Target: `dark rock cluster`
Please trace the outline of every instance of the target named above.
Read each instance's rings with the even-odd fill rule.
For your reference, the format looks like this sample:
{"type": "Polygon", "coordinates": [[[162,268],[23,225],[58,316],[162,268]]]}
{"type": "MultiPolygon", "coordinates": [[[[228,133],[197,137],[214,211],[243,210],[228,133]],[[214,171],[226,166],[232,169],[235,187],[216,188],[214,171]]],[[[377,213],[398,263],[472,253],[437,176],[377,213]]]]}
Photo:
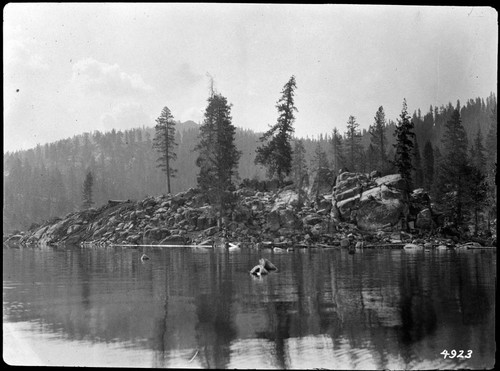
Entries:
{"type": "Polygon", "coordinates": [[[10,241],[28,245],[35,244],[158,245],[214,244],[231,242],[273,247],[313,246],[367,247],[376,245],[413,243],[418,245],[449,246],[458,242],[453,236],[443,234],[436,236],[433,232],[440,230],[440,213],[434,210],[427,195],[421,190],[416,190],[410,195],[404,195],[404,182],[398,174],[381,177],[376,173],[368,174],[344,172],[337,177],[333,190],[324,191],[318,199],[317,192],[309,192],[310,197],[303,197],[303,204],[299,206],[299,199],[295,190],[290,186],[280,190],[265,192],[242,188],[235,191],[236,203],[227,217],[219,220],[215,208],[207,203],[199,190],[193,189],[173,195],[164,195],[146,198],[140,201],[112,200],[100,208],[70,213],[63,218],[50,220],[23,233],[7,237],[10,241]],[[409,233],[401,231],[403,219],[411,226],[409,233]]]}

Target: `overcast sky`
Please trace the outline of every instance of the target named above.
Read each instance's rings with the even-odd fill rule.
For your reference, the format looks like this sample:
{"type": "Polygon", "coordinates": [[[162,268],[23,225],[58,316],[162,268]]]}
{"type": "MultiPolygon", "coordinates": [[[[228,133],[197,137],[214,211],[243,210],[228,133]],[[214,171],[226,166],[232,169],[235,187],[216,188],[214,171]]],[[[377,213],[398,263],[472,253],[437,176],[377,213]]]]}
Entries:
{"type": "Polygon", "coordinates": [[[202,120],[209,92],[209,74],[214,77],[215,88],[232,103],[233,125],[262,132],[276,122],[277,112],[275,106],[284,85],[293,74],[297,80],[295,134],[302,137],[328,133],[335,127],[344,132],[349,115],[355,116],[361,127],[367,129],[381,104],[388,119],[396,119],[406,97],[410,113],[419,108],[425,113],[431,105],[440,105],[476,97],[486,97],[497,89],[497,60],[498,30],[496,9],[482,7],[419,7],[397,6],[227,4],[146,4],[142,3],[102,4],[41,4],[8,4],[4,9],[4,152],[27,148],[90,131],[122,130],[143,126],[153,126],[163,107],[168,106],[177,120],[202,120]]]}

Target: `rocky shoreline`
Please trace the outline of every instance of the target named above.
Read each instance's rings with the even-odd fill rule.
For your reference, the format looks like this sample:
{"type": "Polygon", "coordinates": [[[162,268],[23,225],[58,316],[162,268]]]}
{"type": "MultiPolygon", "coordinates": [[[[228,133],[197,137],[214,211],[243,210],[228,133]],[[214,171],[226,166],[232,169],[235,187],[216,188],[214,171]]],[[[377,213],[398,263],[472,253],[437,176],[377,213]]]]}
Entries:
{"type": "Polygon", "coordinates": [[[307,189],[304,206],[298,207],[298,195],[292,186],[266,193],[247,188],[241,188],[236,191],[237,201],[230,218],[219,226],[215,209],[204,201],[203,195],[196,188],[173,195],[164,195],[146,198],[140,201],[122,200],[110,200],[107,204],[95,209],[73,212],[62,218],[57,218],[33,227],[28,231],[4,237],[4,242],[13,242],[27,246],[40,244],[55,245],[191,245],[226,246],[228,242],[244,247],[248,246],[281,249],[291,249],[295,247],[380,248],[430,249],[435,248],[441,249],[459,247],[478,248],[496,245],[496,235],[485,238],[458,235],[455,231],[442,228],[441,214],[431,208],[430,200],[423,190],[415,190],[409,200],[405,200],[402,190],[404,185],[399,175],[378,176],[377,172],[366,174],[345,172],[337,177],[333,190],[324,190],[318,198],[316,190],[307,189]],[[412,228],[409,233],[401,231],[402,219],[407,219],[412,228]]]}

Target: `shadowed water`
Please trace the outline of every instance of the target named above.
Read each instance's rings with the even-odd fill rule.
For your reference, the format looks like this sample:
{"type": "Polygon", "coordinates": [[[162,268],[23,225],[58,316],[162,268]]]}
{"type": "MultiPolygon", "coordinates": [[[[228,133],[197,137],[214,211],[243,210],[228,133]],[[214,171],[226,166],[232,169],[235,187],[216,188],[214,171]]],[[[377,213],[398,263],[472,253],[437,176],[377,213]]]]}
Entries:
{"type": "Polygon", "coordinates": [[[210,250],[187,248],[94,248],[70,247],[18,248],[3,246],[3,299],[4,359],[8,364],[104,366],[217,368],[435,369],[468,368],[492,368],[495,360],[495,331],[496,251],[442,251],[364,250],[350,256],[346,250],[326,249],[296,249],[292,252],[279,253],[268,250],[242,249],[238,251],[210,250]],[[279,268],[278,272],[259,278],[248,273],[261,257],[267,258],[279,268]],[[470,358],[443,359],[441,352],[445,350],[472,350],[470,358]],[[152,259],[145,261],[139,259],[144,252],[152,259]]]}

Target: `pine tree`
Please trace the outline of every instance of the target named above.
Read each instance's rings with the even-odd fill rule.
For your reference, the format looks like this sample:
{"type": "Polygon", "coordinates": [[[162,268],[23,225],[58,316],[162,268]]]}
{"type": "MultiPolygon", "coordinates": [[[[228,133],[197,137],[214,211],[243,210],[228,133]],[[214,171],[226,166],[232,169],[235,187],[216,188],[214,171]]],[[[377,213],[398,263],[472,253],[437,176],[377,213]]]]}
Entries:
{"type": "Polygon", "coordinates": [[[93,189],[94,179],[91,171],[87,170],[86,176],[83,185],[83,193],[82,191],[83,199],[83,208],[86,209],[90,208],[94,203],[93,198],[93,189]]]}
{"type": "Polygon", "coordinates": [[[275,125],[271,127],[260,139],[261,142],[268,142],[257,148],[256,153],[255,163],[267,167],[269,177],[271,178],[276,175],[279,185],[282,185],[285,177],[289,175],[291,168],[292,155],[291,140],[294,130],[293,125],[295,118],[293,113],[297,110],[294,104],[294,97],[296,86],[295,76],[292,76],[283,88],[281,97],[277,103],[276,107],[278,110],[279,116],[275,125]]]}
{"type": "Polygon", "coordinates": [[[452,115],[445,125],[442,141],[444,151],[439,166],[439,178],[438,197],[445,205],[454,225],[458,227],[462,224],[466,205],[468,176],[470,172],[469,160],[467,154],[467,149],[468,145],[467,136],[461,120],[460,114],[458,110],[454,110],[452,115]]]}
{"type": "Polygon", "coordinates": [[[340,169],[345,166],[345,161],[342,135],[341,135],[335,126],[332,133],[331,144],[331,151],[333,159],[332,165],[335,175],[338,175],[340,169]]]}
{"type": "Polygon", "coordinates": [[[413,131],[414,125],[409,116],[407,110],[407,106],[406,99],[404,99],[401,113],[394,134],[397,140],[396,144],[394,144],[395,151],[394,164],[402,178],[406,181],[408,194],[413,189],[411,173],[413,169],[412,162],[412,153],[413,143],[412,139],[415,135],[413,131]]]}
{"type": "Polygon", "coordinates": [[[393,146],[390,146],[387,155],[388,162],[387,165],[387,173],[389,174],[393,174],[397,172],[398,170],[396,166],[395,165],[395,158],[396,154],[395,150],[393,146]]]}
{"type": "Polygon", "coordinates": [[[387,158],[386,154],[387,140],[385,134],[386,125],[385,120],[385,114],[382,106],[380,106],[374,118],[375,121],[374,124],[369,127],[370,141],[376,157],[374,158],[375,166],[381,173],[385,173],[387,165],[387,158]]]}
{"type": "Polygon", "coordinates": [[[326,153],[322,150],[319,140],[315,149],[314,156],[311,162],[311,167],[316,176],[313,181],[316,201],[317,204],[319,201],[320,191],[324,185],[328,185],[329,164],[326,153]]]}
{"type": "Polygon", "coordinates": [[[230,106],[227,101],[227,99],[220,94],[215,92],[209,97],[207,107],[204,116],[204,121],[200,128],[199,138],[199,142],[195,149],[199,154],[195,164],[201,169],[197,178],[198,185],[209,201],[218,209],[219,221],[219,225],[230,207],[232,202],[232,191],[234,191],[234,181],[237,177],[238,162],[241,154],[237,149],[235,143],[235,135],[236,129],[232,123],[232,118],[230,114],[230,106]]]}
{"type": "Polygon", "coordinates": [[[167,189],[169,195],[171,192],[171,178],[175,177],[176,170],[171,167],[171,162],[175,160],[177,156],[174,150],[177,145],[175,141],[175,124],[173,117],[169,108],[165,106],[160,115],[156,120],[157,123],[155,127],[156,134],[153,140],[153,147],[160,153],[160,157],[158,159],[158,167],[162,169],[166,173],[167,189]]]}
{"type": "Polygon", "coordinates": [[[434,151],[431,142],[427,141],[424,147],[423,162],[423,166],[424,188],[429,191],[432,189],[434,178],[434,151]]]}
{"type": "Polygon", "coordinates": [[[485,148],[483,144],[483,139],[480,127],[479,127],[475,138],[471,147],[470,154],[471,165],[483,174],[485,174],[486,170],[486,163],[485,148]]]}
{"type": "Polygon", "coordinates": [[[467,173],[466,173],[468,182],[465,191],[467,197],[464,197],[465,203],[472,209],[474,221],[474,235],[478,236],[479,228],[479,214],[487,207],[488,187],[484,173],[480,169],[473,165],[466,167],[467,173]]]}
{"type": "Polygon", "coordinates": [[[489,228],[490,217],[496,218],[497,210],[496,211],[497,197],[497,128],[496,101],[490,116],[490,124],[486,140],[486,181],[488,188],[487,196],[489,208],[488,219],[488,230],[489,228]]]}
{"type": "Polygon", "coordinates": [[[488,180],[486,174],[486,163],[485,148],[483,145],[483,139],[480,126],[479,128],[470,149],[470,165],[471,167],[469,177],[469,181],[470,183],[465,192],[469,195],[470,205],[473,211],[475,230],[475,235],[477,235],[479,228],[479,213],[485,209],[487,209],[488,203],[487,203],[489,187],[488,180]]]}
{"type": "Polygon", "coordinates": [[[292,159],[292,175],[296,191],[298,195],[298,203],[297,207],[301,208],[303,204],[303,192],[303,187],[308,184],[308,176],[306,160],[306,151],[303,144],[303,140],[295,140],[294,145],[292,159]]]}
{"type": "Polygon", "coordinates": [[[496,109],[496,105],[491,113],[491,119],[489,128],[488,133],[486,139],[486,148],[485,146],[487,166],[488,172],[494,169],[494,165],[497,161],[497,126],[496,109]]]}
{"type": "Polygon", "coordinates": [[[361,134],[358,128],[359,126],[354,116],[350,116],[347,123],[347,130],[345,134],[345,148],[346,165],[349,171],[355,172],[360,170],[360,166],[359,162],[362,149],[361,142],[361,134]]]}
{"type": "Polygon", "coordinates": [[[423,185],[423,179],[424,177],[423,172],[420,151],[416,135],[414,138],[413,156],[414,178],[414,184],[415,188],[421,188],[423,185]]]}
{"type": "Polygon", "coordinates": [[[374,144],[370,143],[366,152],[366,154],[368,170],[370,172],[374,170],[379,170],[380,169],[379,165],[381,163],[377,161],[377,157],[379,154],[375,149],[374,144]]]}

